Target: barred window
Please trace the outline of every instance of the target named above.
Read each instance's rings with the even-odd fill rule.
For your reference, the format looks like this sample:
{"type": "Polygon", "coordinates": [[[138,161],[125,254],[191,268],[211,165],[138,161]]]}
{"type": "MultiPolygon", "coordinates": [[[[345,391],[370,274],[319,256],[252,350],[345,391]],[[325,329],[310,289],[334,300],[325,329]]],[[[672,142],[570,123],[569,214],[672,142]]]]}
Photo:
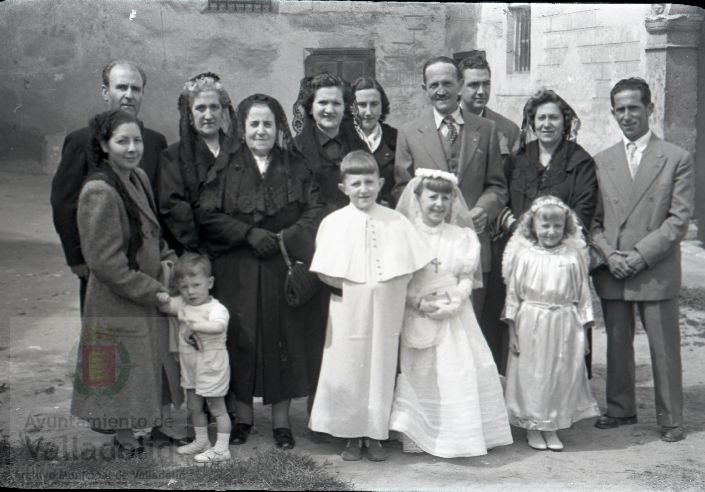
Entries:
{"type": "Polygon", "coordinates": [[[327,72],[338,76],[349,83],[351,83],[357,78],[363,76],[375,77],[375,49],[341,48],[327,48],[325,49],[305,49],[305,55],[304,68],[306,76],[312,76],[323,72],[327,72]]]}
{"type": "Polygon", "coordinates": [[[526,72],[530,71],[531,61],[530,57],[531,53],[531,6],[523,4],[522,5],[509,5],[508,39],[509,45],[508,54],[512,55],[511,63],[508,63],[511,72],[526,72]]]}
{"type": "Polygon", "coordinates": [[[278,0],[209,0],[205,12],[242,12],[265,13],[276,13],[278,10],[278,0]]]}

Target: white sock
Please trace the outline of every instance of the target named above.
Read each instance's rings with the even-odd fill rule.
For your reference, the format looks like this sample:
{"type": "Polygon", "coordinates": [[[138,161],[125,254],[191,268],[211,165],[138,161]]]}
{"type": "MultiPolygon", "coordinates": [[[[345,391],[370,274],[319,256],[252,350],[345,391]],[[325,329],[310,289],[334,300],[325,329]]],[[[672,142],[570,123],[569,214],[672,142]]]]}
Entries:
{"type": "Polygon", "coordinates": [[[195,427],[194,425],[195,441],[196,442],[200,444],[210,444],[208,437],[207,427],[206,426],[202,427],[195,427]]]}
{"type": "Polygon", "coordinates": [[[214,449],[219,452],[224,452],[229,449],[229,445],[230,433],[222,433],[218,432],[217,435],[217,439],[215,444],[214,449]]]}

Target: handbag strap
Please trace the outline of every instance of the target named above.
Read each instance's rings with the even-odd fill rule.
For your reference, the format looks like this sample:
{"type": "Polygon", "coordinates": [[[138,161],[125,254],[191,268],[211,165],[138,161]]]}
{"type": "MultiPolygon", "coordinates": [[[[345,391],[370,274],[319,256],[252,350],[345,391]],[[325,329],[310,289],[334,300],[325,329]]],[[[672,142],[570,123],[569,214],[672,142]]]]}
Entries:
{"type": "Polygon", "coordinates": [[[292,268],[292,263],[287,251],[285,245],[283,237],[283,233],[278,233],[277,236],[279,247],[287,267],[290,271],[292,268]]]}

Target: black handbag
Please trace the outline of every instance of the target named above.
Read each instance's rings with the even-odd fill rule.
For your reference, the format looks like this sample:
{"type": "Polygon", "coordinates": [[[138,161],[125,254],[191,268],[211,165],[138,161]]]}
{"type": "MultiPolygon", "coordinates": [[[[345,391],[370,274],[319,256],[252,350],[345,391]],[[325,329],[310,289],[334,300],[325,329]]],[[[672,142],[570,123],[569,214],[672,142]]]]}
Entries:
{"type": "Polygon", "coordinates": [[[285,298],[288,305],[295,308],[303,306],[319,292],[321,288],[321,283],[317,275],[309,271],[309,266],[300,261],[296,261],[292,262],[286,249],[282,233],[278,234],[278,241],[280,249],[288,270],[286,275],[284,287],[285,298]]]}

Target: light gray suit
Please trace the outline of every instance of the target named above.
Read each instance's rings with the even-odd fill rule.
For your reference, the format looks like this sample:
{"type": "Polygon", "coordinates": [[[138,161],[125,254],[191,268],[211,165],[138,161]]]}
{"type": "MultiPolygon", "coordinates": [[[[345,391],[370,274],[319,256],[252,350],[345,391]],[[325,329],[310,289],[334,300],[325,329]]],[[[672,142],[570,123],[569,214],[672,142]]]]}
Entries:
{"type": "Polygon", "coordinates": [[[636,415],[633,338],[634,334],[634,306],[638,311],[649,338],[656,397],[657,422],[662,426],[673,427],[682,425],[682,386],[679,325],[678,320],[678,298],[681,282],[680,242],[685,236],[694,206],[693,159],[688,152],[659,138],[652,134],[633,181],[629,173],[624,145],[622,141],[597,155],[595,159],[600,190],[600,201],[591,232],[593,246],[605,261],[615,251],[637,250],[646,262],[646,268],[630,278],[616,279],[604,265],[594,272],[594,283],[603,305],[607,335],[607,415],[613,417],[628,417],[636,415]]]}

